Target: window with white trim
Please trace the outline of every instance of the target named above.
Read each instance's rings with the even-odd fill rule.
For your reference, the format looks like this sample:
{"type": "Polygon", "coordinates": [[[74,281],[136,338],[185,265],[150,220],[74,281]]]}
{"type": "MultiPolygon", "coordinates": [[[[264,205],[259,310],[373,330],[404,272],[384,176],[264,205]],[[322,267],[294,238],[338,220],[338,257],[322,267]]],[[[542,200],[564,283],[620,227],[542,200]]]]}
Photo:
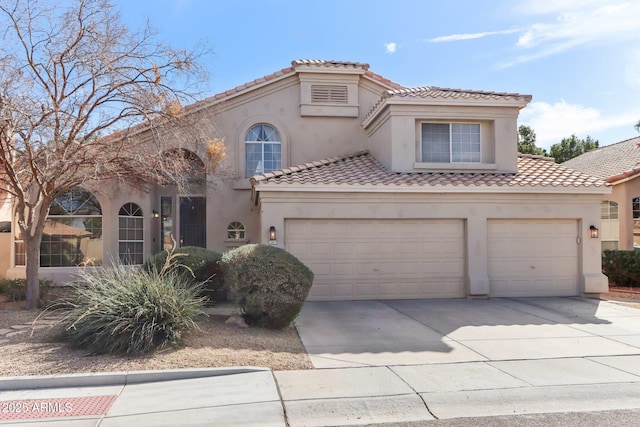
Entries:
{"type": "Polygon", "coordinates": [[[119,259],[122,264],[129,265],[141,265],[144,261],[144,255],[143,248],[144,244],[143,229],[143,216],[142,211],[138,205],[134,203],[126,203],[119,209],[119,259]]]}
{"type": "Polygon", "coordinates": [[[245,175],[247,178],[257,174],[273,171],[281,168],[281,142],[280,133],[272,126],[264,123],[255,125],[249,129],[245,138],[245,175]]]}
{"type": "Polygon", "coordinates": [[[245,227],[241,222],[235,221],[228,225],[227,231],[228,239],[245,239],[245,227]]]}
{"type": "Polygon", "coordinates": [[[426,163],[481,163],[481,128],[479,123],[422,123],[421,128],[420,161],[426,163]]]}

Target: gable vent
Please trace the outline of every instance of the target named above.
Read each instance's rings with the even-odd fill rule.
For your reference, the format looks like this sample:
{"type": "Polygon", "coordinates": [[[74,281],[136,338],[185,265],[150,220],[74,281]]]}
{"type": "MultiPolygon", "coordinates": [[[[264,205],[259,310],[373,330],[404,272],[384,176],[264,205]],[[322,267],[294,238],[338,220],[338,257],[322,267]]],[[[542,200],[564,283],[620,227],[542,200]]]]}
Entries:
{"type": "Polygon", "coordinates": [[[348,104],[348,97],[347,86],[333,85],[311,85],[311,103],[335,103],[348,104]]]}

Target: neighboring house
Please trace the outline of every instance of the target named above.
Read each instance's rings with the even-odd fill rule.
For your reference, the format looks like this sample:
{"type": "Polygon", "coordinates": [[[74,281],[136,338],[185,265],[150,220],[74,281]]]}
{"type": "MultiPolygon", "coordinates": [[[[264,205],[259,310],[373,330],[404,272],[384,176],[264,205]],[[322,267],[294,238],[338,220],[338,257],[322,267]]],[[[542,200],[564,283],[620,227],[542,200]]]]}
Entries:
{"type": "MultiPolygon", "coordinates": [[[[156,187],[147,192],[135,192],[121,184],[79,189],[50,214],[50,220],[65,223],[69,238],[51,235],[43,245],[42,274],[59,283],[69,278],[78,262],[117,259],[136,264],[176,240],[179,245],[199,245],[221,252],[247,243],[273,244],[291,252],[308,265],[316,275],[309,299],[320,300],[489,296],[548,296],[606,292],[608,284],[601,272],[600,241],[589,237],[590,226],[600,227],[600,200],[611,191],[604,182],[585,174],[569,170],[544,157],[517,154],[517,116],[532,98],[528,95],[428,87],[406,88],[370,71],[367,63],[301,60],[284,69],[187,107],[186,114],[199,114],[216,122],[216,137],[225,139],[227,157],[207,185],[195,185],[184,195],[171,188],[156,187]],[[89,230],[92,235],[68,233],[77,229],[89,230]]],[[[13,274],[23,274],[22,243],[16,235],[13,274]]],[[[207,153],[193,153],[202,160],[207,153]]]]}
{"type": "Polygon", "coordinates": [[[603,250],[609,249],[632,250],[640,247],[640,136],[596,149],[564,162],[563,166],[591,175],[607,182],[612,186],[612,193],[603,195],[602,208],[602,225],[601,238],[603,250]]]}

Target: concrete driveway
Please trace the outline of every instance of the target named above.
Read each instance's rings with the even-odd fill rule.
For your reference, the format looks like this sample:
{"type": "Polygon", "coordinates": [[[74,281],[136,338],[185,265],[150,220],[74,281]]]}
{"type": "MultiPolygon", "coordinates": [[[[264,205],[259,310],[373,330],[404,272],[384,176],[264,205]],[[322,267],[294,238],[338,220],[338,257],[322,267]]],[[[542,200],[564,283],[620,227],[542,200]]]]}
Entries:
{"type": "Polygon", "coordinates": [[[533,359],[634,355],[640,355],[640,309],[605,301],[577,297],[573,298],[499,298],[484,300],[455,299],[379,301],[307,302],[296,321],[296,327],[315,368],[409,365],[443,363],[495,361],[515,361],[533,359]]]}

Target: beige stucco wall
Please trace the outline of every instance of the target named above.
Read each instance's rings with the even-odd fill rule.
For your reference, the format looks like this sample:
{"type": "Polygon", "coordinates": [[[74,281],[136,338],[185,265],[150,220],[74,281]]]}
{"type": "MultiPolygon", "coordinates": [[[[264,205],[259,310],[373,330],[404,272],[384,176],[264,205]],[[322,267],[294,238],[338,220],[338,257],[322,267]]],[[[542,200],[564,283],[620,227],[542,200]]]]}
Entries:
{"type": "Polygon", "coordinates": [[[626,181],[620,183],[612,186],[612,194],[603,196],[603,200],[608,200],[618,203],[619,211],[619,244],[618,248],[621,250],[633,250],[633,224],[632,201],[635,197],[640,197],[640,176],[636,178],[626,181]]]}
{"type": "MultiPolygon", "coordinates": [[[[234,221],[240,221],[246,228],[246,239],[241,243],[252,243],[260,241],[261,228],[258,207],[251,202],[251,189],[249,181],[245,176],[245,158],[244,141],[246,133],[252,125],[266,122],[277,128],[282,138],[282,166],[285,167],[355,152],[367,149],[367,136],[360,123],[379,98],[385,87],[363,76],[355,69],[353,75],[344,75],[339,79],[350,82],[359,82],[357,89],[357,117],[301,116],[301,97],[300,79],[297,74],[274,80],[245,94],[232,96],[222,103],[212,103],[192,112],[195,121],[202,126],[204,135],[211,138],[225,138],[226,157],[214,175],[209,175],[207,187],[194,187],[181,194],[177,193],[175,188],[154,187],[145,192],[134,191],[126,185],[114,183],[102,183],[94,189],[87,187],[89,191],[94,191],[101,204],[103,213],[103,252],[106,264],[118,255],[118,209],[126,202],[137,203],[144,211],[145,253],[148,257],[160,250],[160,219],[151,217],[152,210],[160,211],[160,196],[173,196],[175,212],[180,197],[191,196],[207,196],[207,248],[221,252],[231,249],[239,243],[227,240],[227,226],[234,221]]],[[[41,275],[61,284],[71,279],[78,268],[41,268],[41,275]]],[[[24,267],[11,267],[9,274],[15,277],[24,277],[24,267]]],[[[189,141],[176,140],[176,145],[190,149],[189,141]]],[[[206,162],[206,152],[196,153],[206,162]]],[[[314,75],[314,81],[322,81],[322,75],[314,75]]],[[[139,134],[137,138],[147,138],[147,134],[139,134]]],[[[350,86],[350,94],[355,93],[350,86]]]]}
{"type": "Polygon", "coordinates": [[[374,219],[395,218],[452,218],[466,220],[467,267],[466,276],[470,295],[489,295],[491,286],[488,275],[487,220],[495,219],[576,219],[580,230],[576,238],[579,242],[579,286],[582,293],[595,293],[606,292],[608,288],[607,278],[601,273],[601,260],[600,241],[589,237],[589,225],[600,225],[600,194],[577,195],[565,194],[522,194],[388,193],[297,193],[267,191],[260,194],[260,205],[263,221],[261,243],[268,243],[267,229],[273,224],[278,232],[277,246],[284,248],[286,243],[284,223],[286,218],[339,218],[343,219],[362,218],[374,219]]]}

